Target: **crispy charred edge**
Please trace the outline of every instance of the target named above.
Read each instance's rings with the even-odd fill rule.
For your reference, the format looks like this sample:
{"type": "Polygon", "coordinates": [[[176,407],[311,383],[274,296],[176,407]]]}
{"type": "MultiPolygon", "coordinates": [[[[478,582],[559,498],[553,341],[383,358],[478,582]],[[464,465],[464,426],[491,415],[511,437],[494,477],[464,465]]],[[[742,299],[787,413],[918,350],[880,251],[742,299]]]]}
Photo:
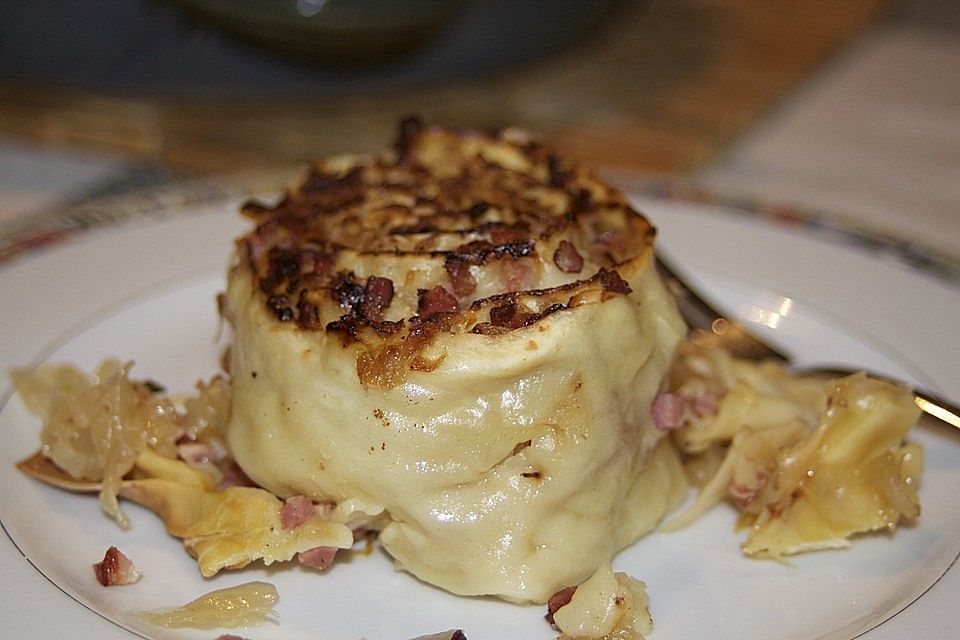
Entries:
{"type": "Polygon", "coordinates": [[[632,289],[616,270],[602,268],[590,278],[550,288],[500,294],[476,301],[471,305],[470,310],[478,315],[485,309],[489,309],[490,322],[478,322],[470,329],[471,333],[486,335],[501,335],[513,330],[533,325],[540,320],[557,312],[572,308],[573,294],[600,285],[604,296],[630,294],[632,289]],[[546,306],[540,311],[532,311],[521,305],[522,299],[549,298],[568,294],[571,296],[566,303],[557,301],[546,306]]]}
{"type": "MultiPolygon", "coordinates": [[[[268,268],[265,276],[258,278],[256,268],[259,257],[253,255],[246,243],[247,262],[266,298],[266,307],[282,322],[295,321],[300,328],[307,330],[321,329],[317,305],[309,299],[309,293],[324,291],[347,311],[340,319],[327,325],[328,329],[355,327],[357,320],[372,321],[380,333],[393,334],[396,322],[383,322],[382,311],[389,307],[393,294],[393,283],[389,279],[371,276],[362,284],[351,271],[332,271],[340,247],[300,247],[296,249],[271,248],[267,256],[268,268]],[[372,298],[371,285],[376,283],[389,288],[389,295],[372,298]],[[311,267],[305,274],[303,265],[308,263],[311,267]],[[305,279],[309,285],[303,289],[305,279]]],[[[462,296],[471,294],[475,286],[468,266],[486,264],[491,260],[516,259],[537,256],[536,245],[532,240],[518,240],[499,245],[483,241],[476,241],[449,251],[415,252],[361,252],[361,256],[373,254],[391,257],[422,255],[429,259],[442,259],[456,295],[462,296]]],[[[574,288],[584,281],[578,280],[562,286],[574,288]]],[[[601,269],[597,275],[615,273],[616,265],[613,270],[601,269]]],[[[607,289],[614,291],[615,287],[611,280],[607,289]]],[[[482,298],[472,304],[484,303],[482,298]]],[[[582,259],[576,269],[582,268],[582,259]]],[[[651,227],[648,232],[653,235],[654,231],[651,227]]]]}
{"type": "Polygon", "coordinates": [[[628,282],[622,278],[616,269],[601,268],[590,278],[579,280],[554,287],[517,292],[511,292],[498,294],[474,301],[470,306],[470,310],[476,312],[511,301],[515,301],[520,297],[543,297],[576,292],[588,288],[592,285],[600,284],[605,293],[628,294],[633,291],[628,282]]]}
{"type": "Polygon", "coordinates": [[[439,334],[459,334],[468,333],[487,336],[503,335],[515,330],[530,326],[549,316],[576,307],[576,294],[600,287],[602,299],[630,294],[631,290],[628,284],[616,271],[603,269],[592,277],[578,282],[547,289],[501,294],[477,301],[464,311],[440,311],[426,315],[419,315],[391,325],[386,332],[382,323],[372,323],[361,317],[354,317],[328,326],[327,331],[340,333],[342,346],[347,347],[356,342],[359,346],[357,353],[357,371],[360,382],[365,386],[391,388],[402,382],[410,371],[433,371],[443,362],[444,355],[431,359],[423,355],[439,334]],[[566,302],[556,301],[535,312],[520,304],[523,298],[559,295],[567,298],[566,302]],[[476,322],[477,317],[488,310],[490,322],[476,322]]]}
{"type": "Polygon", "coordinates": [[[357,371],[360,382],[365,386],[374,386],[384,388],[389,388],[401,383],[409,371],[433,371],[442,363],[443,356],[432,360],[424,357],[423,352],[433,341],[436,336],[442,333],[449,333],[454,325],[462,320],[461,314],[452,312],[438,312],[425,317],[415,316],[407,320],[408,328],[406,335],[385,339],[374,345],[366,345],[357,352],[357,371]]]}
{"type": "Polygon", "coordinates": [[[240,210],[243,215],[257,222],[274,220],[285,214],[303,214],[304,205],[308,206],[310,211],[334,211],[358,204],[363,201],[366,187],[364,176],[367,169],[366,165],[358,164],[341,175],[325,171],[321,166],[313,166],[295,189],[287,191],[276,205],[271,206],[253,198],[242,204],[240,210]]]}
{"type": "MultiPolygon", "coordinates": [[[[531,235],[545,240],[601,206],[616,209],[629,218],[627,228],[644,237],[638,242],[649,242],[655,232],[643,216],[630,207],[616,189],[609,188],[582,167],[560,159],[535,142],[508,141],[481,132],[425,127],[418,121],[404,121],[395,148],[398,157],[411,152],[418,137],[429,131],[448,136],[476,137],[522,150],[531,161],[547,165],[549,186],[564,189],[570,199],[564,215],[537,210],[530,202],[531,212],[515,208],[512,213],[519,218],[513,222],[478,222],[491,205],[480,200],[464,211],[437,210],[425,218],[387,229],[387,234],[457,234],[465,236],[488,235],[490,240],[473,240],[447,251],[369,250],[348,248],[325,239],[304,238],[303,233],[312,223],[311,219],[334,213],[364,201],[364,190],[373,186],[364,183],[364,173],[369,165],[359,164],[342,173],[329,173],[318,165],[304,179],[295,193],[289,193],[274,208],[252,201],[242,207],[245,214],[259,222],[255,231],[238,240],[238,252],[246,261],[265,296],[265,305],[282,322],[293,322],[304,330],[321,330],[318,304],[311,294],[327,292],[346,312],[324,328],[344,335],[345,344],[359,339],[361,328],[370,327],[383,338],[400,332],[405,321],[385,322],[381,312],[390,302],[371,310],[351,272],[330,273],[341,250],[350,250],[366,256],[416,256],[443,261],[455,294],[462,297],[472,294],[476,284],[468,267],[496,260],[537,256],[537,246],[531,235]],[[604,186],[605,196],[598,203],[588,189],[569,190],[579,177],[604,186]],[[478,223],[468,228],[448,229],[437,223],[445,218],[465,215],[478,223]],[[312,263],[309,273],[302,273],[301,264],[312,263]],[[539,234],[530,229],[531,221],[539,225],[539,234]],[[260,267],[266,251],[265,271],[260,267]]],[[[579,273],[584,261],[573,244],[564,238],[552,257],[558,268],[567,273],[579,273]]],[[[493,315],[504,324],[487,323],[504,329],[530,325],[538,319],[522,311],[517,316],[509,305],[493,315]]],[[[531,175],[496,166],[497,171],[512,173],[540,185],[531,175]]],[[[374,159],[374,167],[392,162],[387,156],[374,159]]],[[[564,286],[576,287],[581,280],[564,286]]],[[[613,269],[620,265],[611,260],[613,269]]]]}
{"type": "MultiPolygon", "coordinates": [[[[545,239],[564,228],[579,215],[601,206],[623,207],[631,215],[642,217],[628,205],[618,191],[607,187],[610,197],[597,202],[590,191],[584,188],[573,189],[572,182],[581,177],[594,184],[603,184],[589,170],[561,159],[535,141],[509,141],[510,148],[519,150],[535,165],[546,164],[549,176],[545,184],[526,173],[511,170],[488,162],[480,156],[471,159],[494,169],[529,181],[528,186],[548,186],[563,190],[570,197],[567,211],[561,215],[538,212],[536,205],[517,199],[510,203],[516,213],[523,213],[524,204],[529,209],[528,215],[544,226],[544,230],[536,235],[545,239]]],[[[364,201],[364,190],[369,187],[363,178],[368,165],[358,164],[342,175],[328,172],[320,166],[314,166],[297,188],[289,193],[274,207],[251,199],[241,207],[242,213],[260,223],[283,222],[296,224],[312,214],[332,213],[364,201]]],[[[412,167],[403,158],[410,155],[418,138],[428,132],[443,136],[475,137],[496,145],[509,143],[496,134],[487,134],[479,131],[425,126],[417,118],[402,121],[395,148],[398,156],[395,160],[383,157],[373,159],[371,168],[386,168],[390,166],[404,166],[414,171],[420,167],[412,167]]],[[[421,219],[413,223],[398,225],[386,232],[392,235],[406,235],[416,233],[447,233],[470,234],[483,233],[488,225],[454,230],[445,230],[427,220],[421,219]]],[[[490,203],[479,201],[466,210],[475,219],[489,208],[490,203]]],[[[431,216],[438,219],[466,212],[458,210],[441,210],[431,216]]],[[[396,184],[387,184],[392,189],[411,188],[396,184]]]]}
{"type": "Polygon", "coordinates": [[[412,335],[425,346],[421,338],[456,329],[465,332],[486,335],[500,335],[512,330],[533,325],[538,321],[559,311],[572,308],[569,300],[577,293],[599,286],[604,296],[629,295],[633,290],[616,270],[601,269],[590,278],[549,288],[499,294],[474,301],[467,309],[461,312],[442,311],[393,322],[372,322],[362,317],[354,317],[330,323],[326,328],[328,332],[341,333],[345,346],[355,341],[366,342],[361,334],[364,328],[369,328],[382,339],[400,334],[404,327],[409,327],[408,335],[412,335]],[[546,305],[541,311],[533,312],[521,306],[524,300],[567,296],[567,302],[556,301],[546,305]],[[490,322],[476,322],[485,312],[489,314],[490,322]]]}

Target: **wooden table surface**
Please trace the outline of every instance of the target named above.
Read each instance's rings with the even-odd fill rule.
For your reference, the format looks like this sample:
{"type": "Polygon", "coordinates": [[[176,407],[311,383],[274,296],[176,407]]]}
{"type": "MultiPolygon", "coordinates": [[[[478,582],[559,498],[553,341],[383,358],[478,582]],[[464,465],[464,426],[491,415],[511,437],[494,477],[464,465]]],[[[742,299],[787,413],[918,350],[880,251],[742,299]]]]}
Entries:
{"type": "Polygon", "coordinates": [[[416,112],[431,122],[483,128],[522,126],[535,130],[562,151],[593,163],[657,173],[685,173],[716,156],[747,126],[775,104],[833,52],[881,14],[888,3],[881,0],[648,0],[624,3],[610,20],[585,41],[550,57],[482,78],[446,83],[383,97],[362,96],[333,100],[251,100],[241,96],[191,100],[123,95],[108,95],[19,84],[0,84],[0,134],[43,144],[109,151],[159,164],[184,177],[300,163],[330,153],[379,149],[391,138],[398,118],[416,112]]]}

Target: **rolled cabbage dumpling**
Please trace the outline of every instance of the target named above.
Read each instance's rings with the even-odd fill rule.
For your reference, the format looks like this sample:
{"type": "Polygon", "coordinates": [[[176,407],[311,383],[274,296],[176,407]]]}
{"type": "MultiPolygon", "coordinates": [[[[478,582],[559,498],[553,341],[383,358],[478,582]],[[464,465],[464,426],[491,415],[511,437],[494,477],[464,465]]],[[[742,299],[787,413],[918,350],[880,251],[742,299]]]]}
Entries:
{"type": "Polygon", "coordinates": [[[422,579],[458,594],[491,594],[514,600],[544,602],[560,588],[583,581],[617,552],[651,529],[685,495],[686,483],[674,449],[652,424],[651,405],[686,329],[652,265],[654,230],[620,193],[516,131],[492,135],[431,128],[407,120],[394,149],[376,156],[337,157],[320,163],[275,206],[251,203],[244,208],[257,227],[240,240],[228,276],[225,314],[235,330],[229,362],[234,403],[225,439],[236,460],[253,480],[282,497],[304,495],[316,501],[356,505],[399,565],[422,579]]]}

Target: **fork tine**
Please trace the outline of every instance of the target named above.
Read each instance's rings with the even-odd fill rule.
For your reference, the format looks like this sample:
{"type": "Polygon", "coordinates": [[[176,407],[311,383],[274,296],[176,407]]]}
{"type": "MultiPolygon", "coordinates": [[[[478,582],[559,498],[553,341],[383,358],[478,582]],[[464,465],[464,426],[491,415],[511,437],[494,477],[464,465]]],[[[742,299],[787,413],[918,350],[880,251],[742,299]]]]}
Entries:
{"type": "MultiPolygon", "coordinates": [[[[687,324],[693,328],[691,338],[695,343],[721,347],[738,357],[755,360],[776,360],[788,365],[792,362],[788,356],[756,337],[740,323],[727,319],[679,276],[667,259],[657,253],[655,257],[656,266],[667,287],[676,299],[679,311],[687,324]]],[[[915,403],[925,413],[954,428],[960,428],[960,408],[926,390],[914,388],[915,403]]],[[[852,373],[854,369],[834,368],[800,369],[801,374],[825,374],[840,375],[852,373]]],[[[886,375],[868,372],[874,378],[896,382],[886,375]]]]}
{"type": "Polygon", "coordinates": [[[910,383],[899,380],[888,375],[867,369],[836,365],[819,365],[811,367],[801,367],[794,370],[801,375],[835,378],[845,376],[855,372],[862,372],[872,378],[888,381],[895,384],[912,388],[915,403],[921,411],[960,431],[960,408],[944,397],[910,383]]]}
{"type": "Polygon", "coordinates": [[[711,305],[684,280],[661,254],[655,253],[655,261],[658,271],[677,302],[680,313],[689,326],[695,330],[691,338],[702,344],[712,344],[724,347],[736,356],[756,360],[773,359],[786,364],[790,364],[790,356],[760,340],[741,324],[728,319],[711,305]]]}

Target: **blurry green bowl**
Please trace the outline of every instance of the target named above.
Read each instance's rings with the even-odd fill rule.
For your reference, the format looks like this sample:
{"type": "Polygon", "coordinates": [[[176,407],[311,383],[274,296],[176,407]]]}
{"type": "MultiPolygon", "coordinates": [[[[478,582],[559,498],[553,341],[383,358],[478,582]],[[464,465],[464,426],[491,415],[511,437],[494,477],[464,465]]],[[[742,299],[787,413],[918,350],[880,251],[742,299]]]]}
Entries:
{"type": "Polygon", "coordinates": [[[369,64],[384,61],[412,48],[436,34],[463,9],[464,0],[171,0],[202,20],[254,44],[302,61],[348,65],[369,64]]]}

